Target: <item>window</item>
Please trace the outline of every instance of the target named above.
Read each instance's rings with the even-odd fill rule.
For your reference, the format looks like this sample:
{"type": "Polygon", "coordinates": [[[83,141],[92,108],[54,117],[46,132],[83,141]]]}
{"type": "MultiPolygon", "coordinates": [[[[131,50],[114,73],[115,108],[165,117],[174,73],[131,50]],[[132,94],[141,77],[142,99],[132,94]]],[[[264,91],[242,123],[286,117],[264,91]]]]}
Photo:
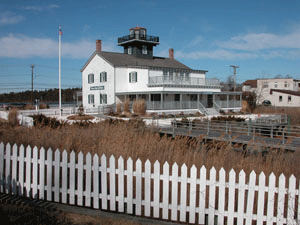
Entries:
{"type": "Polygon", "coordinates": [[[88,83],[94,83],[94,74],[89,74],[88,77],[88,83]]]}
{"type": "Polygon", "coordinates": [[[130,72],[129,75],[129,82],[132,83],[136,83],[137,81],[137,72],[130,72]]]}
{"type": "Polygon", "coordinates": [[[92,94],[88,95],[88,104],[94,104],[94,96],[95,95],[92,94]]]}
{"type": "Polygon", "coordinates": [[[107,82],[107,73],[105,72],[101,72],[100,75],[100,82],[107,82]]]}
{"type": "Polygon", "coordinates": [[[134,37],[134,30],[130,30],[130,36],[131,38],[134,37]]]}
{"type": "Polygon", "coordinates": [[[284,87],[288,87],[287,82],[286,80],[284,86],[284,87]]]}
{"type": "Polygon", "coordinates": [[[268,83],[266,82],[263,83],[263,88],[268,88],[268,83]]]}
{"type": "Polygon", "coordinates": [[[163,76],[164,80],[167,80],[168,74],[168,73],[165,69],[163,72],[163,76]]]}
{"type": "Polygon", "coordinates": [[[181,72],[180,75],[180,80],[183,81],[184,77],[184,73],[181,72]]]}
{"type": "Polygon", "coordinates": [[[180,94],[175,94],[174,97],[174,101],[180,101],[180,94]]]}
{"type": "Polygon", "coordinates": [[[130,54],[131,56],[132,52],[132,47],[130,45],[128,48],[128,54],[130,54]]]}
{"type": "Polygon", "coordinates": [[[282,96],[279,96],[279,102],[282,102],[282,96]]]}
{"type": "Polygon", "coordinates": [[[276,82],[274,86],[276,89],[278,86],[278,84],[276,82]]]}
{"type": "Polygon", "coordinates": [[[100,94],[100,104],[107,104],[107,94],[100,94]]]}
{"type": "Polygon", "coordinates": [[[142,54],[147,54],[147,47],[148,46],[144,45],[142,47],[142,54]]]}
{"type": "Polygon", "coordinates": [[[185,81],[189,81],[190,77],[189,78],[189,73],[186,73],[185,76],[185,81]]]}
{"type": "Polygon", "coordinates": [[[197,101],[197,94],[190,94],[190,101],[197,101]]]}
{"type": "Polygon", "coordinates": [[[288,102],[291,102],[291,96],[288,96],[288,102]]]}
{"type": "Polygon", "coordinates": [[[173,71],[170,71],[169,74],[169,80],[173,80],[173,71]]]}
{"type": "Polygon", "coordinates": [[[161,94],[151,94],[151,101],[161,101],[161,94]]]}

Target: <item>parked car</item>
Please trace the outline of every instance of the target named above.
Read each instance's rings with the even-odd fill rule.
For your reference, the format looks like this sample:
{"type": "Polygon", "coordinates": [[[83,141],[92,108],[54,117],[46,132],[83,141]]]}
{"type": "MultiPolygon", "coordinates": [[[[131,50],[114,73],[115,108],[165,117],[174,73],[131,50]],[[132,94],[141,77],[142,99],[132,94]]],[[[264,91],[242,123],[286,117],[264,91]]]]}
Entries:
{"type": "Polygon", "coordinates": [[[263,106],[271,106],[272,105],[270,100],[264,100],[262,103],[263,106]]]}
{"type": "Polygon", "coordinates": [[[8,110],[12,109],[13,108],[19,109],[23,109],[25,108],[27,104],[25,103],[6,103],[8,104],[3,104],[2,107],[3,109],[8,110]]]}

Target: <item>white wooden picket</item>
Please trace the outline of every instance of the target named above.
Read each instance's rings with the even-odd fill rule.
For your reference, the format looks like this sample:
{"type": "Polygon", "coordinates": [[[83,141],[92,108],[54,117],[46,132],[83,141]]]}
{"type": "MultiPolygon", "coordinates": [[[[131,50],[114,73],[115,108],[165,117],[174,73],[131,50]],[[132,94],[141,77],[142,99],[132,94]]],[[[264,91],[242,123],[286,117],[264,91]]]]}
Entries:
{"type": "Polygon", "coordinates": [[[299,184],[295,176],[287,178],[282,174],[277,179],[273,173],[267,178],[262,172],[256,180],[257,174],[252,170],[248,178],[243,170],[237,174],[234,170],[230,171],[226,180],[226,171],[222,168],[218,171],[213,167],[209,171],[203,166],[199,170],[194,166],[189,168],[184,164],[179,168],[177,164],[169,165],[168,161],[163,164],[157,161],[152,166],[149,160],[144,163],[139,159],[135,162],[130,158],[124,162],[124,158],[118,157],[117,164],[114,156],[109,157],[87,154],[63,151],[57,150],[53,152],[50,148],[49,150],[20,146],[0,143],[0,192],[5,193],[24,196],[67,204],[89,207],[143,216],[188,223],[207,224],[238,224],[299,224],[300,210],[299,184]]]}

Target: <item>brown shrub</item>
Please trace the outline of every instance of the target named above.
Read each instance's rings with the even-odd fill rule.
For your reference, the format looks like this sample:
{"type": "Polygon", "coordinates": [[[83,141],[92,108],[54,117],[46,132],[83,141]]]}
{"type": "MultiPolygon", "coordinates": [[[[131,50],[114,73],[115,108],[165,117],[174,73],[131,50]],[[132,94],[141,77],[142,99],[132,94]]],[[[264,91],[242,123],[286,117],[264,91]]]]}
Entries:
{"type": "Polygon", "coordinates": [[[130,101],[128,100],[126,100],[124,104],[124,106],[123,111],[126,112],[130,112],[130,101]]]}
{"type": "Polygon", "coordinates": [[[14,126],[19,125],[18,112],[18,110],[14,108],[10,110],[8,116],[8,123],[12,126],[14,126]]]}
{"type": "Polygon", "coordinates": [[[120,114],[121,114],[122,110],[122,104],[120,103],[118,103],[116,107],[117,113],[120,114]]]}
{"type": "Polygon", "coordinates": [[[133,111],[134,113],[139,115],[142,116],[146,114],[146,104],[145,100],[141,99],[143,100],[136,100],[133,105],[133,111]]]}
{"type": "Polygon", "coordinates": [[[39,109],[46,109],[50,108],[49,105],[43,103],[39,105],[39,109]]]}

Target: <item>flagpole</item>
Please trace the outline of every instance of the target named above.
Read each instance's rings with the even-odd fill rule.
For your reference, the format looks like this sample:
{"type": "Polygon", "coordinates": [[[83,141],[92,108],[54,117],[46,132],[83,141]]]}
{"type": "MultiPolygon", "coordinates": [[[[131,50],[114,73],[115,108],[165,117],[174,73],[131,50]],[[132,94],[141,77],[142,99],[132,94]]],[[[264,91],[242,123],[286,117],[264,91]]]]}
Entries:
{"type": "Polygon", "coordinates": [[[59,25],[59,113],[60,117],[62,115],[61,100],[61,36],[62,32],[61,31],[61,25],[59,25]]]}

